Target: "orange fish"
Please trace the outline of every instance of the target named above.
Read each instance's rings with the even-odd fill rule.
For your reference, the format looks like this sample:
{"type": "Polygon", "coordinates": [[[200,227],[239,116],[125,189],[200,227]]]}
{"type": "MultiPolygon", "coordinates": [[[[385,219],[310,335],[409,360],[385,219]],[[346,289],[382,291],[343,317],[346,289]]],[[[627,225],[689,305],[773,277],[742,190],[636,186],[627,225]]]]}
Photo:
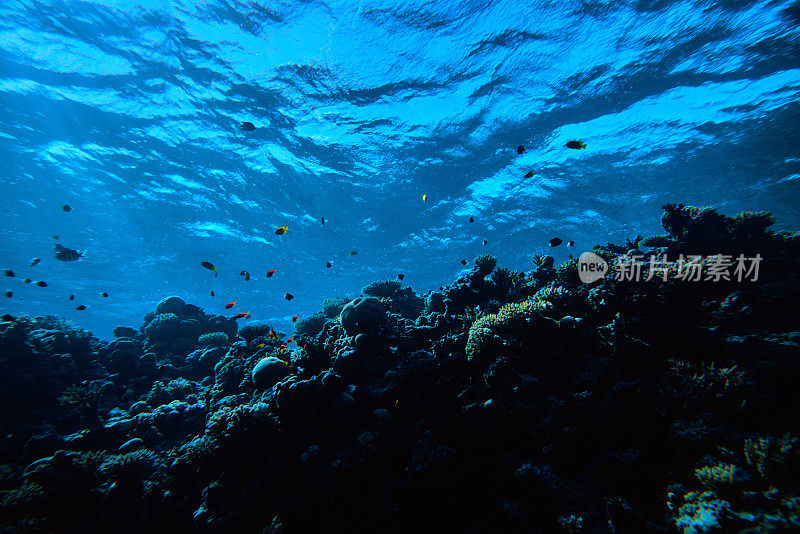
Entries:
{"type": "Polygon", "coordinates": [[[295,341],[294,340],[293,337],[289,337],[287,340],[287,343],[291,343],[295,341]]]}
{"type": "Polygon", "coordinates": [[[284,344],[281,344],[278,348],[281,350],[286,350],[287,348],[288,347],[284,344]]]}
{"type": "Polygon", "coordinates": [[[277,271],[274,269],[267,271],[266,276],[268,278],[272,277],[277,271]]]}
{"type": "Polygon", "coordinates": [[[276,332],[273,330],[271,330],[269,334],[269,338],[272,339],[276,339],[274,338],[278,337],[276,332]]]}
{"type": "Polygon", "coordinates": [[[303,345],[303,350],[307,350],[307,345],[308,345],[307,343],[303,345]]]}
{"type": "Polygon", "coordinates": [[[301,316],[297,315],[292,317],[292,322],[296,322],[299,318],[301,316]]]}
{"type": "Polygon", "coordinates": [[[250,317],[250,313],[248,312],[242,312],[240,313],[239,313],[232,318],[237,319],[244,318],[248,318],[250,317]]]}
{"type": "Polygon", "coordinates": [[[225,305],[224,309],[229,309],[235,306],[236,304],[236,302],[234,301],[225,305]]]}

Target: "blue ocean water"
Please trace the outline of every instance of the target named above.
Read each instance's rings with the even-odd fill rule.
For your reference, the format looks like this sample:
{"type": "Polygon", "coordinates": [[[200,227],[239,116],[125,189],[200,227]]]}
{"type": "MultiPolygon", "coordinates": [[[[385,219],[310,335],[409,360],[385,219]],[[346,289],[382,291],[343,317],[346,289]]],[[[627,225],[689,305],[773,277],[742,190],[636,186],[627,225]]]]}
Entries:
{"type": "Polygon", "coordinates": [[[500,265],[529,271],[534,253],[554,253],[558,262],[595,244],[659,232],[660,207],[668,202],[713,206],[731,216],[743,210],[771,210],[778,219],[777,230],[800,226],[800,132],[800,3],[787,1],[491,2],[325,2],[5,1],[0,4],[0,266],[17,274],[3,279],[0,313],[59,314],[107,339],[115,325],[137,326],[161,298],[175,294],[216,314],[235,299],[237,307],[290,332],[290,316],[314,313],[326,297],[357,294],[368,282],[402,275],[418,293],[451,282],[478,253],[496,254],[500,265]],[[87,252],[79,262],[58,262],[53,256],[53,243],[87,252]],[[574,249],[547,247],[554,236],[577,242],[574,249]],[[584,151],[564,147],[570,139],[587,143],[584,151]],[[200,266],[202,260],[218,266],[218,278],[200,266]],[[22,282],[26,277],[47,282],[47,288],[22,282]],[[246,120],[257,127],[251,132],[238,128],[246,120]],[[274,234],[284,224],[288,234],[274,234]]]}

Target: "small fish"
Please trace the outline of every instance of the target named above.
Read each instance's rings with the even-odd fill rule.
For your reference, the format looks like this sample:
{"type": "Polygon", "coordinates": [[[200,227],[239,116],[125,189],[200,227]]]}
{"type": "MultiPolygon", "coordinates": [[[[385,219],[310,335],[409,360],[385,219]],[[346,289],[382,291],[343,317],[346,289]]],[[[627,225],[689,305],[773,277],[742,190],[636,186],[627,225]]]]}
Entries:
{"type": "Polygon", "coordinates": [[[330,268],[332,267],[332,263],[331,262],[327,262],[326,264],[326,268],[330,268]]]}
{"type": "Polygon", "coordinates": [[[573,247],[575,244],[575,242],[573,241],[568,241],[566,244],[567,247],[573,247]]]}
{"type": "Polygon", "coordinates": [[[69,205],[66,204],[62,206],[62,210],[65,212],[70,212],[72,211],[72,207],[69,205]]]}
{"type": "Polygon", "coordinates": [[[248,318],[250,317],[250,313],[248,312],[242,312],[232,317],[236,320],[243,318],[248,318]]]}
{"type": "Polygon", "coordinates": [[[295,297],[289,293],[286,293],[284,296],[284,298],[288,301],[290,301],[295,297]]]}
{"type": "Polygon", "coordinates": [[[210,291],[210,296],[213,297],[215,296],[215,294],[213,290],[210,291]]]}
{"type": "Polygon", "coordinates": [[[109,296],[107,292],[103,292],[99,294],[101,295],[100,296],[104,298],[107,298],[109,296]]]}
{"type": "Polygon", "coordinates": [[[250,275],[248,271],[244,270],[243,269],[240,273],[241,276],[243,276],[245,281],[249,281],[250,279],[250,275]]]}
{"type": "Polygon", "coordinates": [[[467,263],[468,262],[464,259],[462,259],[461,262],[462,265],[466,265],[467,263]]]}
{"type": "Polygon", "coordinates": [[[474,223],[474,221],[475,221],[473,216],[471,216],[469,220],[470,223],[474,223]]]}
{"type": "Polygon", "coordinates": [[[274,339],[278,337],[277,333],[273,330],[275,329],[271,329],[270,334],[269,332],[269,337],[270,339],[274,339]]]}
{"type": "Polygon", "coordinates": [[[321,217],[321,222],[324,226],[325,222],[325,218],[323,217],[321,217]]]}
{"type": "Polygon", "coordinates": [[[586,148],[586,144],[581,141],[576,140],[572,140],[567,142],[565,146],[572,149],[584,149],[586,148]]]}
{"type": "Polygon", "coordinates": [[[15,272],[14,274],[13,270],[7,269],[5,270],[4,271],[4,275],[8,277],[15,277],[15,272]]]}
{"type": "Polygon", "coordinates": [[[398,273],[397,278],[402,281],[404,278],[404,274],[399,274],[398,273]]]}
{"type": "Polygon", "coordinates": [[[265,343],[261,343],[256,346],[257,349],[261,349],[265,347],[266,345],[265,343]]]}
{"type": "Polygon", "coordinates": [[[488,244],[488,240],[483,240],[483,245],[487,245],[488,244]]]}
{"type": "Polygon", "coordinates": [[[225,309],[229,309],[235,306],[236,305],[236,301],[235,301],[227,303],[224,307],[225,309]]]}
{"type": "Polygon", "coordinates": [[[422,201],[425,202],[427,201],[427,196],[426,194],[422,194],[422,201]]]}
{"type": "Polygon", "coordinates": [[[256,128],[253,123],[245,121],[239,126],[240,130],[247,131],[254,131],[256,128]]]}
{"type": "Polygon", "coordinates": [[[286,226],[280,226],[275,230],[275,234],[281,236],[279,235],[283,235],[288,231],[288,227],[286,226]]]}
{"type": "Polygon", "coordinates": [[[530,178],[534,176],[535,175],[534,171],[529,171],[523,176],[526,178],[530,178]]]}
{"type": "Polygon", "coordinates": [[[396,399],[394,404],[394,408],[397,408],[399,404],[399,399],[396,399]]]}
{"type": "Polygon", "coordinates": [[[524,146],[525,145],[521,145],[517,147],[517,153],[519,154],[523,154],[525,149],[524,146]]]}
{"type": "Polygon", "coordinates": [[[80,305],[76,307],[76,310],[81,311],[85,310],[86,308],[86,306],[84,305],[80,305]]]}
{"type": "Polygon", "coordinates": [[[29,278],[27,278],[22,281],[27,284],[32,282],[33,281],[29,278]]]}
{"type": "Polygon", "coordinates": [[[291,343],[295,341],[294,340],[293,337],[289,337],[288,339],[287,337],[287,343],[291,343]]]}
{"type": "Polygon", "coordinates": [[[49,285],[46,282],[42,281],[37,281],[36,284],[37,286],[42,287],[46,287],[49,285]]]}
{"type": "Polygon", "coordinates": [[[36,257],[31,260],[29,264],[30,267],[36,266],[41,260],[40,258],[36,257]]]}
{"type": "Polygon", "coordinates": [[[278,346],[279,350],[287,350],[287,346],[286,344],[282,344],[278,346]]]}
{"type": "Polygon", "coordinates": [[[440,289],[441,292],[443,290],[443,286],[440,286],[439,290],[440,289]]]}
{"type": "Polygon", "coordinates": [[[76,261],[84,255],[84,254],[76,250],[67,248],[58,244],[54,245],[54,249],[55,259],[62,261],[76,261]]]}
{"type": "Polygon", "coordinates": [[[300,317],[300,315],[296,315],[291,318],[292,322],[296,322],[300,317]]]}
{"type": "Polygon", "coordinates": [[[273,276],[277,271],[278,270],[273,269],[266,272],[266,277],[269,278],[273,276]]]}
{"type": "Polygon", "coordinates": [[[353,250],[352,250],[348,252],[348,255],[353,256],[357,255],[358,253],[357,251],[353,250]]]}
{"type": "Polygon", "coordinates": [[[68,300],[73,301],[75,297],[75,296],[76,295],[72,294],[70,295],[68,300]]]}
{"type": "Polygon", "coordinates": [[[201,261],[201,266],[208,270],[215,272],[215,275],[218,271],[218,270],[212,263],[205,261],[201,261]]]}
{"type": "Polygon", "coordinates": [[[12,298],[13,294],[13,292],[11,291],[6,291],[5,293],[5,297],[8,298],[12,298]]]}
{"type": "Polygon", "coordinates": [[[549,242],[549,246],[551,247],[555,247],[558,246],[563,242],[561,238],[555,237],[556,238],[552,238],[549,242]]]}

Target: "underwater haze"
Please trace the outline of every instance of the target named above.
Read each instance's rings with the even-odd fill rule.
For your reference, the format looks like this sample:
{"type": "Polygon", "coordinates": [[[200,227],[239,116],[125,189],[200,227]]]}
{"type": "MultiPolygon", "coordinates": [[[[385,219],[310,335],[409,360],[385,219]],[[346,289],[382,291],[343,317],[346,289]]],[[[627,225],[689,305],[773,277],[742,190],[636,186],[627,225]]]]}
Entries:
{"type": "MultiPolygon", "coordinates": [[[[490,252],[511,268],[530,269],[532,254],[547,252],[551,237],[576,241],[576,250],[656,229],[661,206],[668,202],[715,206],[730,214],[751,208],[773,211],[780,228],[798,227],[799,166],[800,6],[789,1],[665,2],[259,2],[7,1],[0,9],[0,136],[2,265],[15,271],[17,279],[5,279],[2,312],[62,315],[106,338],[116,324],[133,324],[160,299],[172,293],[212,311],[235,299],[238,310],[287,326],[291,315],[312,313],[327,296],[358,295],[365,283],[402,274],[415,291],[436,289],[463,269],[459,260],[490,252]],[[54,234],[63,246],[87,253],[77,262],[58,262],[53,257],[54,234]],[[569,150],[564,144],[573,138],[587,143],[586,150],[569,150]],[[46,289],[21,283],[24,277],[48,282],[46,289]],[[206,260],[220,268],[217,278],[200,266],[206,260]],[[290,229],[283,237],[273,231],[282,224],[290,229]]],[[[554,252],[561,263],[570,252],[563,248],[554,252]]]]}

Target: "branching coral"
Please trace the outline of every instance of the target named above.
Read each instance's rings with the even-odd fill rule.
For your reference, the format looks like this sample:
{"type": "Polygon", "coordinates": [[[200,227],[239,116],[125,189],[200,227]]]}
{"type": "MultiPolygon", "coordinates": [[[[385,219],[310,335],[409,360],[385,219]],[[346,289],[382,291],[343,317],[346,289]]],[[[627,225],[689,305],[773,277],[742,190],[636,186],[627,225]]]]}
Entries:
{"type": "Polygon", "coordinates": [[[251,322],[239,328],[238,332],[239,336],[249,342],[258,337],[264,336],[268,336],[272,330],[272,326],[270,324],[262,322],[251,322]]]}
{"type": "Polygon", "coordinates": [[[498,259],[494,256],[486,254],[482,254],[475,258],[475,268],[477,272],[480,276],[486,276],[490,274],[494,269],[498,259]]]}
{"type": "Polygon", "coordinates": [[[347,296],[339,296],[326,299],[322,304],[322,311],[326,318],[335,318],[340,314],[342,309],[351,299],[347,296]]]}
{"type": "Polygon", "coordinates": [[[201,335],[198,340],[198,345],[201,347],[221,347],[229,345],[229,340],[227,334],[220,332],[212,332],[205,334],[201,335]]]}
{"type": "Polygon", "coordinates": [[[777,486],[781,486],[789,481],[797,481],[800,476],[800,447],[797,437],[787,434],[781,437],[766,436],[746,440],[744,446],[745,457],[749,465],[755,468],[764,479],[777,486]]]}
{"type": "Polygon", "coordinates": [[[366,286],[362,290],[363,295],[381,298],[392,298],[402,286],[402,283],[398,280],[387,279],[387,280],[374,282],[366,286]]]}
{"type": "MultiPolygon", "coordinates": [[[[545,321],[541,313],[551,306],[548,302],[536,300],[530,300],[520,303],[513,303],[503,306],[497,314],[486,315],[476,320],[470,328],[466,346],[466,352],[468,359],[486,359],[489,355],[490,349],[502,339],[513,337],[519,340],[528,340],[534,335],[536,322],[545,321]]],[[[555,323],[548,319],[550,323],[555,323]]]]}
{"type": "Polygon", "coordinates": [[[105,392],[106,382],[100,380],[90,381],[86,380],[79,384],[75,384],[67,388],[58,399],[61,404],[73,407],[77,410],[83,422],[91,425],[99,422],[99,405],[105,392]]]}

